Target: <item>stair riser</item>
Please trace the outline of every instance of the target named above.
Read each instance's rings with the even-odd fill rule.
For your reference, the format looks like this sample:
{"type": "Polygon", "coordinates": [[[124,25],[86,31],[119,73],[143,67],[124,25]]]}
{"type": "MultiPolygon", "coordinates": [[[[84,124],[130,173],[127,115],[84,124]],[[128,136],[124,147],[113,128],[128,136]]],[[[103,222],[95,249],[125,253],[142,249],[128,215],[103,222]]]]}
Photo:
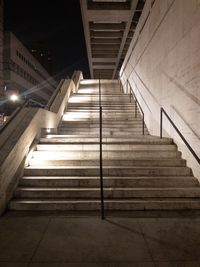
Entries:
{"type": "MultiPolygon", "coordinates": [[[[62,123],[62,124],[59,128],[59,129],[72,128],[95,128],[99,129],[99,123],[86,123],[78,122],[80,123],[74,122],[68,122],[66,123],[62,123]]],[[[134,123],[127,122],[119,123],[118,122],[106,123],[103,122],[103,128],[116,128],[120,129],[127,128],[133,128],[138,126],[141,127],[141,121],[134,123]]]]}
{"type": "MultiPolygon", "coordinates": [[[[163,160],[159,159],[154,161],[152,160],[140,160],[136,161],[130,160],[124,160],[123,162],[119,156],[119,160],[113,160],[115,161],[109,160],[104,160],[103,158],[103,166],[146,166],[144,167],[151,166],[149,167],[158,166],[186,166],[186,164],[184,160],[174,160],[176,159],[168,160],[163,160]]],[[[41,159],[39,162],[40,167],[41,166],[98,166],[99,164],[99,159],[95,160],[91,159],[92,160],[85,160],[86,157],[84,157],[83,160],[68,160],[70,159],[62,160],[55,159],[49,160],[45,160],[41,159]]],[[[32,166],[38,166],[38,161],[37,157],[30,160],[29,163],[32,166]]],[[[126,157],[129,158],[131,157],[126,157]]]]}
{"type": "MultiPolygon", "coordinates": [[[[170,140],[159,139],[157,140],[146,140],[140,139],[122,138],[104,138],[101,140],[105,143],[118,143],[122,144],[126,143],[133,144],[144,144],[147,146],[151,144],[159,145],[158,144],[162,145],[167,144],[172,144],[172,141],[170,140]]],[[[57,137],[53,136],[50,137],[52,138],[45,138],[45,137],[40,139],[40,144],[45,143],[83,143],[81,144],[94,142],[96,143],[99,143],[99,138],[94,138],[96,137],[90,138],[86,138],[88,137],[83,138],[77,137],[70,137],[68,138],[57,135],[57,137]]]]}
{"type": "MultiPolygon", "coordinates": [[[[154,152],[165,151],[166,153],[171,151],[176,152],[176,145],[141,145],[123,144],[123,146],[120,144],[103,144],[102,149],[104,151],[114,151],[119,152],[119,150],[122,151],[128,151],[137,153],[144,152],[154,152]]],[[[90,151],[99,151],[99,144],[85,144],[77,145],[79,144],[72,145],[74,144],[68,145],[69,144],[61,145],[44,145],[38,144],[37,146],[37,150],[48,151],[52,151],[50,150],[57,151],[63,151],[61,150],[70,151],[79,151],[83,150],[90,151]]]]}
{"type": "MultiPolygon", "coordinates": [[[[168,178],[146,178],[130,179],[126,178],[124,179],[120,179],[104,178],[104,187],[119,187],[124,188],[131,187],[135,188],[144,187],[159,188],[157,187],[163,188],[168,187],[193,187],[197,185],[197,180],[191,177],[183,178],[168,178]]],[[[59,179],[55,177],[55,179],[51,178],[52,179],[47,179],[28,178],[30,179],[22,178],[20,181],[20,186],[35,187],[58,187],[79,188],[90,187],[88,188],[95,187],[99,187],[100,183],[99,178],[95,178],[87,179],[89,178],[81,179],[59,178],[59,179]]]]}
{"type": "MultiPolygon", "coordinates": [[[[117,198],[117,199],[124,198],[167,198],[182,197],[186,198],[189,197],[191,198],[200,197],[200,190],[196,190],[188,188],[184,190],[180,189],[154,190],[153,189],[147,190],[133,190],[135,189],[130,190],[126,189],[124,190],[120,190],[116,189],[112,190],[104,188],[104,197],[108,199],[117,198]]],[[[47,198],[58,199],[62,198],[67,199],[95,199],[100,197],[100,189],[93,190],[95,189],[86,190],[88,189],[80,190],[73,189],[69,190],[44,190],[34,190],[15,190],[14,196],[18,198],[30,198],[34,199],[39,198],[47,198]]]]}
{"type": "MultiPolygon", "coordinates": [[[[122,127],[111,125],[113,126],[103,126],[103,132],[112,132],[110,131],[119,132],[131,132],[138,131],[142,132],[142,126],[143,125],[139,124],[134,126],[128,126],[122,127]]],[[[88,126],[83,127],[79,126],[80,127],[65,126],[63,126],[59,128],[59,133],[64,132],[62,131],[69,132],[79,132],[77,133],[84,132],[89,132],[99,133],[99,127],[86,127],[88,126]]],[[[145,132],[148,133],[148,132],[145,128],[145,132]]]]}
{"type": "MultiPolygon", "coordinates": [[[[105,132],[112,132],[110,131],[119,132],[126,132],[124,133],[138,131],[142,132],[142,123],[138,123],[137,125],[131,126],[127,126],[121,127],[113,125],[109,126],[103,125],[102,129],[104,133],[105,132]]],[[[80,126],[75,127],[69,126],[63,126],[59,128],[58,132],[60,133],[64,131],[69,132],[78,132],[76,133],[85,132],[89,132],[99,133],[99,127],[84,127],[80,126]]],[[[148,133],[147,129],[145,129],[145,132],[148,133]]]]}
{"type": "MultiPolygon", "coordinates": [[[[178,168],[173,167],[169,168],[170,167],[161,167],[157,169],[151,168],[143,169],[145,168],[133,168],[123,169],[119,167],[114,169],[110,168],[108,170],[105,166],[103,172],[105,177],[106,176],[113,176],[117,177],[122,176],[120,177],[127,176],[146,176],[150,175],[150,176],[154,175],[156,176],[169,175],[178,176],[191,175],[191,171],[189,168],[181,167],[176,167],[178,168]]],[[[95,167],[91,168],[87,168],[89,169],[81,168],[77,169],[79,168],[57,169],[34,169],[28,168],[24,170],[24,175],[27,176],[49,176],[47,175],[54,176],[98,176],[99,174],[99,168],[93,168],[95,167]]]]}
{"type": "MultiPolygon", "coordinates": [[[[121,131],[113,130],[109,131],[103,130],[103,135],[106,136],[111,136],[109,137],[116,136],[128,136],[142,134],[142,129],[135,129],[133,130],[121,131]]],[[[91,130],[86,131],[82,131],[75,129],[73,130],[60,130],[59,133],[62,134],[77,134],[82,135],[86,134],[90,135],[94,135],[98,136],[99,134],[99,130],[95,131],[91,130]]],[[[145,130],[145,135],[148,135],[148,131],[145,130]]]]}
{"type": "MultiPolygon", "coordinates": [[[[169,151],[161,151],[139,152],[123,151],[123,154],[119,151],[113,151],[111,152],[103,152],[103,160],[132,160],[136,159],[139,160],[145,157],[145,159],[152,159],[152,158],[160,160],[161,159],[175,159],[180,158],[180,154],[175,151],[167,152],[169,151]]],[[[45,160],[63,160],[67,162],[69,160],[95,160],[99,162],[99,152],[97,151],[82,151],[56,152],[51,155],[49,151],[45,152],[37,153],[39,152],[34,152],[33,157],[30,161],[35,161],[37,165],[40,165],[40,161],[45,160]],[[36,155],[40,156],[37,159],[36,155]]],[[[126,166],[121,164],[120,164],[119,166],[126,166]]]]}
{"type": "MultiPolygon", "coordinates": [[[[121,203],[106,203],[105,201],[105,210],[122,211],[131,211],[152,210],[192,210],[190,209],[196,210],[194,209],[199,210],[200,208],[200,202],[182,202],[182,203],[174,201],[172,202],[166,202],[160,201],[148,202],[148,201],[144,203],[145,202],[121,203]]],[[[22,204],[14,202],[10,202],[9,208],[12,210],[37,211],[45,211],[43,210],[52,211],[100,211],[101,207],[101,204],[99,200],[98,202],[82,203],[71,203],[57,204],[52,203],[48,204],[42,203],[36,204],[26,203],[22,204]]]]}
{"type": "MultiPolygon", "coordinates": [[[[125,105],[120,105],[122,106],[105,107],[107,106],[103,107],[103,112],[121,112],[119,113],[127,112],[127,113],[131,112],[135,112],[135,107],[137,107],[133,105],[128,107],[125,105]]],[[[86,107],[81,107],[77,106],[76,108],[72,107],[69,106],[71,105],[69,105],[66,111],[67,112],[74,112],[79,111],[77,112],[81,111],[85,112],[88,111],[95,112],[99,112],[99,106],[93,107],[90,106],[86,107]]],[[[140,114],[139,112],[138,115],[140,114]]],[[[137,110],[138,112],[138,109],[137,110]]]]}
{"type": "MultiPolygon", "coordinates": [[[[72,113],[74,114],[69,114],[65,115],[64,119],[64,123],[63,125],[69,122],[70,123],[77,123],[77,126],[80,122],[89,124],[88,123],[93,124],[91,123],[96,122],[98,125],[99,123],[99,114],[95,114],[81,113],[81,116],[80,113],[72,113]]],[[[129,122],[127,123],[131,123],[131,125],[142,123],[142,117],[139,117],[138,120],[133,122],[133,119],[135,115],[127,115],[125,116],[121,115],[109,114],[107,115],[103,114],[102,117],[102,122],[103,124],[107,123],[108,125],[111,121],[114,124],[121,124],[122,119],[124,123],[129,122]]],[[[122,126],[123,128],[123,125],[122,126]]]]}

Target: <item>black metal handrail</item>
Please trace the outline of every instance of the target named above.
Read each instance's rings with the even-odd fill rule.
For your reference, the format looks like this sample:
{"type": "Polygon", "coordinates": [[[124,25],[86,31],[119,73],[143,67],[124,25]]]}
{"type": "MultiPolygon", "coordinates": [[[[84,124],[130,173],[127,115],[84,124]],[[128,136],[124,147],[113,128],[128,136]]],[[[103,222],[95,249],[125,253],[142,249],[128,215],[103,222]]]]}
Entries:
{"type": "Polygon", "coordinates": [[[105,219],[104,204],[104,193],[103,176],[103,165],[102,148],[102,114],[101,97],[101,87],[100,76],[99,78],[99,143],[100,163],[100,186],[101,204],[101,219],[105,219]]]}
{"type": "Polygon", "coordinates": [[[192,154],[199,164],[200,164],[200,159],[197,155],[193,149],[182,134],[175,124],[164,109],[164,108],[161,107],[160,114],[160,138],[164,137],[163,136],[162,130],[163,128],[163,114],[164,114],[174,128],[185,144],[189,150],[192,154]]]}
{"type": "Polygon", "coordinates": [[[20,106],[16,108],[16,109],[8,120],[0,129],[0,134],[8,127],[13,120],[19,113],[22,109],[28,105],[29,101],[30,100],[26,100],[23,104],[23,105],[20,106]]]}
{"type": "Polygon", "coordinates": [[[142,114],[142,133],[144,136],[144,130],[145,126],[144,119],[144,113],[142,108],[139,102],[138,101],[136,96],[129,81],[127,79],[127,89],[129,85],[130,93],[130,101],[131,103],[131,99],[133,95],[135,102],[135,116],[137,119],[137,107],[139,108],[142,114]]]}

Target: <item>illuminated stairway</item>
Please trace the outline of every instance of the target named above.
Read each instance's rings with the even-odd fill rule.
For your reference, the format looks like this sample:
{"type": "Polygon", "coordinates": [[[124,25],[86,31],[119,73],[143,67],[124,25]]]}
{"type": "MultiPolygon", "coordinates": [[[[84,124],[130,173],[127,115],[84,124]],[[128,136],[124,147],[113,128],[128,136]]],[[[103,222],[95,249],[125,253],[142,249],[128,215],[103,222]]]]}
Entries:
{"type": "MultiPolygon", "coordinates": [[[[118,82],[102,82],[103,130],[103,162],[105,209],[110,210],[139,210],[192,209],[200,209],[200,188],[197,179],[192,176],[191,170],[186,166],[186,162],[181,157],[181,153],[177,151],[176,145],[168,138],[161,138],[149,135],[146,128],[144,137],[142,133],[142,121],[140,115],[135,118],[135,104],[130,102],[130,97],[120,93],[118,82]]],[[[14,193],[14,198],[10,201],[9,209],[14,210],[100,210],[99,171],[99,124],[98,81],[91,82],[83,81],[78,92],[71,97],[65,114],[59,128],[58,134],[49,134],[41,138],[30,160],[29,165],[24,171],[24,175],[20,180],[19,184],[14,193]]]]}

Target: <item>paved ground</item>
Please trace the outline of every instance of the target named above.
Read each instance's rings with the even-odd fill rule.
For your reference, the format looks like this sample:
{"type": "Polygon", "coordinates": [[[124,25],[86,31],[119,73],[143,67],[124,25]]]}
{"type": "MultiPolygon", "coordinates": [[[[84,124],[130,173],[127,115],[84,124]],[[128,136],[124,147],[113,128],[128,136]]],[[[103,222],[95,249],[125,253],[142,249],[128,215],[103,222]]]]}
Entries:
{"type": "Polygon", "coordinates": [[[23,267],[27,266],[36,267],[62,267],[66,266],[73,267],[115,267],[119,266],[126,267],[148,267],[159,266],[166,267],[170,266],[191,267],[200,267],[200,215],[197,213],[193,214],[163,213],[134,213],[130,216],[120,215],[110,215],[103,221],[96,216],[83,216],[79,217],[62,215],[32,214],[28,215],[12,213],[9,213],[0,218],[0,267],[23,267]]]}

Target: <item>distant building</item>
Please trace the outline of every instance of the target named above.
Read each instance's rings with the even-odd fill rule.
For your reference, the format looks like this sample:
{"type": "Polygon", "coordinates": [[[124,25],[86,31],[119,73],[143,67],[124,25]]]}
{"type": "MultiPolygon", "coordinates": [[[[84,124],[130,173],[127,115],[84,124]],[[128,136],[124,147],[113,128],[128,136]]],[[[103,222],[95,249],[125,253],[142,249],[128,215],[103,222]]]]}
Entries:
{"type": "Polygon", "coordinates": [[[4,38],[4,46],[5,46],[3,55],[4,59],[4,86],[5,90],[9,95],[9,92],[16,92],[24,97],[33,99],[43,104],[46,104],[50,98],[57,85],[57,83],[50,75],[45,69],[31,53],[16,37],[12,32],[6,32],[4,38]]]}
{"type": "Polygon", "coordinates": [[[0,96],[4,95],[3,94],[3,0],[0,0],[0,96]]]}
{"type": "Polygon", "coordinates": [[[42,43],[35,43],[31,45],[30,50],[33,55],[42,65],[51,75],[52,73],[52,57],[51,53],[47,50],[46,46],[42,43]]]}

